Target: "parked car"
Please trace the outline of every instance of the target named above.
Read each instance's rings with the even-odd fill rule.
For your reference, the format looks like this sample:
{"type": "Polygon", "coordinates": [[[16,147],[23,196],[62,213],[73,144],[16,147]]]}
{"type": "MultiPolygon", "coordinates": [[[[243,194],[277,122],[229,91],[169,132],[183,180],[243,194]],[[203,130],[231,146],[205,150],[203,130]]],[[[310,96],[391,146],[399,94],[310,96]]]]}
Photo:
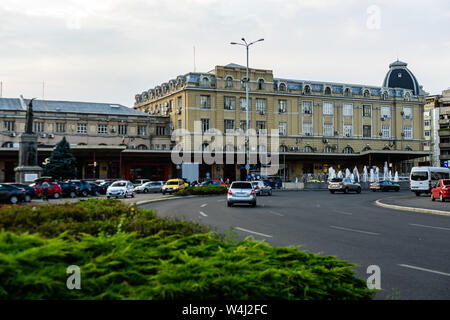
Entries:
{"type": "Polygon", "coordinates": [[[133,183],[135,186],[139,186],[144,184],[148,182],[150,182],[150,180],[148,179],[137,179],[133,181],[133,183]]]}
{"type": "Polygon", "coordinates": [[[152,193],[156,192],[157,193],[161,192],[162,187],[164,184],[164,182],[162,181],[150,181],[152,182],[143,183],[145,184],[135,187],[134,191],[138,193],[152,193]]]}
{"type": "Polygon", "coordinates": [[[255,190],[257,196],[258,195],[267,195],[271,196],[272,194],[272,188],[267,184],[262,181],[253,181],[252,184],[255,190]]]}
{"type": "Polygon", "coordinates": [[[219,180],[207,180],[205,181],[201,183],[200,182],[200,186],[214,185],[217,186],[227,186],[227,184],[226,183],[219,180]]]}
{"type": "Polygon", "coordinates": [[[328,188],[330,192],[330,193],[334,194],[336,192],[342,192],[347,193],[351,191],[353,191],[357,193],[361,193],[361,185],[353,180],[349,178],[333,178],[328,184],[328,188]]]}
{"type": "Polygon", "coordinates": [[[435,185],[431,192],[431,200],[435,202],[435,199],[439,198],[441,202],[447,201],[445,200],[450,197],[450,179],[440,179],[435,185]]]}
{"type": "Polygon", "coordinates": [[[62,196],[65,197],[73,198],[77,197],[79,187],[75,184],[66,182],[60,182],[59,185],[61,189],[62,193],[62,196]]]}
{"type": "Polygon", "coordinates": [[[40,197],[44,196],[44,184],[47,183],[48,185],[48,198],[51,198],[58,199],[62,197],[62,192],[61,188],[58,183],[54,182],[48,182],[44,181],[44,182],[39,183],[34,187],[36,195],[40,197]]]}
{"type": "Polygon", "coordinates": [[[100,188],[101,186],[103,191],[104,189],[104,193],[102,194],[106,194],[107,188],[113,184],[113,183],[117,181],[116,180],[112,180],[110,181],[106,181],[99,184],[100,188]]]}
{"type": "Polygon", "coordinates": [[[93,182],[89,182],[89,186],[91,191],[90,194],[94,196],[98,196],[102,194],[106,194],[106,187],[103,187],[98,184],[93,182]]]}
{"type": "Polygon", "coordinates": [[[170,179],[162,186],[162,190],[161,191],[163,195],[167,193],[173,193],[183,189],[189,186],[183,179],[170,179]]]}
{"type": "Polygon", "coordinates": [[[396,191],[396,192],[400,191],[400,185],[392,182],[391,181],[383,180],[384,181],[375,182],[370,184],[370,189],[374,192],[378,191],[376,190],[381,190],[382,192],[391,191],[396,191]]]}
{"type": "Polygon", "coordinates": [[[227,199],[227,203],[228,207],[230,207],[237,203],[246,203],[251,204],[254,208],[257,204],[256,199],[256,192],[253,187],[251,182],[238,181],[232,183],[228,190],[227,199]]]}
{"type": "Polygon", "coordinates": [[[0,201],[4,202],[8,202],[12,204],[16,204],[25,200],[25,193],[26,195],[25,189],[20,189],[12,185],[0,184],[0,201]]]}
{"type": "Polygon", "coordinates": [[[107,198],[114,197],[116,198],[121,197],[125,198],[129,196],[134,198],[134,190],[133,192],[134,186],[130,181],[117,181],[112,184],[112,185],[108,187],[106,194],[107,198]]]}
{"type": "Polygon", "coordinates": [[[440,179],[450,179],[450,168],[433,167],[423,166],[413,167],[411,171],[410,178],[410,191],[415,193],[417,197],[423,193],[427,194],[431,193],[432,189],[440,179]]]}
{"type": "Polygon", "coordinates": [[[30,202],[34,197],[35,199],[36,195],[34,188],[28,185],[24,184],[17,184],[15,183],[10,185],[20,189],[24,189],[25,191],[25,202],[30,202]]]}
{"type": "Polygon", "coordinates": [[[77,195],[85,197],[86,197],[93,192],[92,191],[88,182],[84,180],[68,180],[65,182],[72,183],[78,186],[78,193],[77,195]]]}

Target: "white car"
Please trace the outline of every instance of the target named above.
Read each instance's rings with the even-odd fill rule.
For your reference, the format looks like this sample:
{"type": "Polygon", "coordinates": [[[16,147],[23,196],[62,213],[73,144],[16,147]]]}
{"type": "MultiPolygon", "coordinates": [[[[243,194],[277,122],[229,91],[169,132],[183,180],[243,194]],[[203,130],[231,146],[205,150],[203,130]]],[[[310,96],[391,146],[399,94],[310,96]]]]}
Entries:
{"type": "Polygon", "coordinates": [[[129,181],[117,181],[107,188],[107,190],[106,194],[107,198],[114,197],[116,198],[121,197],[125,198],[129,196],[134,198],[134,190],[135,186],[129,181]]]}

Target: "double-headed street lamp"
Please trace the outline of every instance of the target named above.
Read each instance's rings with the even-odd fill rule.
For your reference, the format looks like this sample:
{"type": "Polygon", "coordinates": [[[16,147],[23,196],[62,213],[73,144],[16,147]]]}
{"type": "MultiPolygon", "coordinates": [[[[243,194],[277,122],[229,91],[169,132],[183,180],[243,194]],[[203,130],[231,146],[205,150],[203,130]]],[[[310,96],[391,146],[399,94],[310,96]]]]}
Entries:
{"type": "Polygon", "coordinates": [[[259,39],[259,40],[248,43],[246,42],[245,38],[241,38],[242,42],[243,43],[231,42],[231,45],[238,45],[245,46],[246,48],[246,58],[247,62],[246,69],[246,77],[244,81],[245,81],[246,85],[246,100],[247,118],[246,122],[247,136],[247,162],[246,160],[247,175],[249,174],[250,166],[250,154],[249,135],[250,123],[249,114],[250,110],[249,101],[249,92],[250,88],[249,85],[250,81],[249,76],[249,47],[254,44],[261,41],[264,41],[264,39],[259,39]]]}

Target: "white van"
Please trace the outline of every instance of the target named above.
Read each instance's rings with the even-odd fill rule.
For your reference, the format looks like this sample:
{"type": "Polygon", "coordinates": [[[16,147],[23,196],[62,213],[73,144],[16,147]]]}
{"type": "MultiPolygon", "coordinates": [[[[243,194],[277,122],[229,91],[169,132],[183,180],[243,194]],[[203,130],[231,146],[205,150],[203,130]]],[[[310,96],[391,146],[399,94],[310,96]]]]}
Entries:
{"type": "Polygon", "coordinates": [[[438,180],[443,179],[450,179],[450,169],[446,168],[436,167],[428,167],[424,166],[422,167],[413,167],[411,172],[410,179],[410,191],[415,192],[416,196],[420,196],[421,193],[431,193],[431,190],[438,180]]]}

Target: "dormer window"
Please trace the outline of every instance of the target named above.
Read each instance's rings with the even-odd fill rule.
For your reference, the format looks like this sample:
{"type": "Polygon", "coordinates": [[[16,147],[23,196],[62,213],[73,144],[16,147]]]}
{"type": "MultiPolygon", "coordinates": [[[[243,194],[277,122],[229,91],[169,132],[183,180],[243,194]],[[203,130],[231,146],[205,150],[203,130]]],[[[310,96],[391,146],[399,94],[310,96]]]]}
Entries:
{"type": "Polygon", "coordinates": [[[286,91],[286,85],[283,83],[282,82],[279,86],[279,91],[286,91]]]}
{"type": "Polygon", "coordinates": [[[310,94],[311,92],[311,87],[308,85],[306,85],[304,89],[304,93],[306,94],[310,94]]]}
{"type": "Polygon", "coordinates": [[[364,90],[364,95],[363,93],[364,97],[368,98],[369,96],[370,98],[370,91],[368,90],[364,90]]]}
{"type": "Polygon", "coordinates": [[[410,93],[406,93],[405,96],[405,101],[410,101],[411,99],[410,93]]]}
{"type": "Polygon", "coordinates": [[[228,88],[232,88],[233,86],[233,78],[229,76],[226,79],[225,83],[225,87],[228,88]]]}
{"type": "Polygon", "coordinates": [[[387,100],[388,98],[388,93],[389,92],[385,91],[382,93],[382,97],[381,95],[382,100],[387,100]]]}
{"type": "Polygon", "coordinates": [[[350,89],[348,88],[347,87],[344,91],[344,96],[350,96],[350,89]]]}
{"type": "Polygon", "coordinates": [[[204,77],[201,82],[201,85],[204,86],[209,86],[209,79],[206,77],[204,77]]]}
{"type": "Polygon", "coordinates": [[[331,95],[331,88],[330,87],[326,87],[325,90],[324,94],[327,95],[331,95]]]}
{"type": "Polygon", "coordinates": [[[264,90],[264,79],[259,79],[258,82],[258,90],[264,90]]]}

